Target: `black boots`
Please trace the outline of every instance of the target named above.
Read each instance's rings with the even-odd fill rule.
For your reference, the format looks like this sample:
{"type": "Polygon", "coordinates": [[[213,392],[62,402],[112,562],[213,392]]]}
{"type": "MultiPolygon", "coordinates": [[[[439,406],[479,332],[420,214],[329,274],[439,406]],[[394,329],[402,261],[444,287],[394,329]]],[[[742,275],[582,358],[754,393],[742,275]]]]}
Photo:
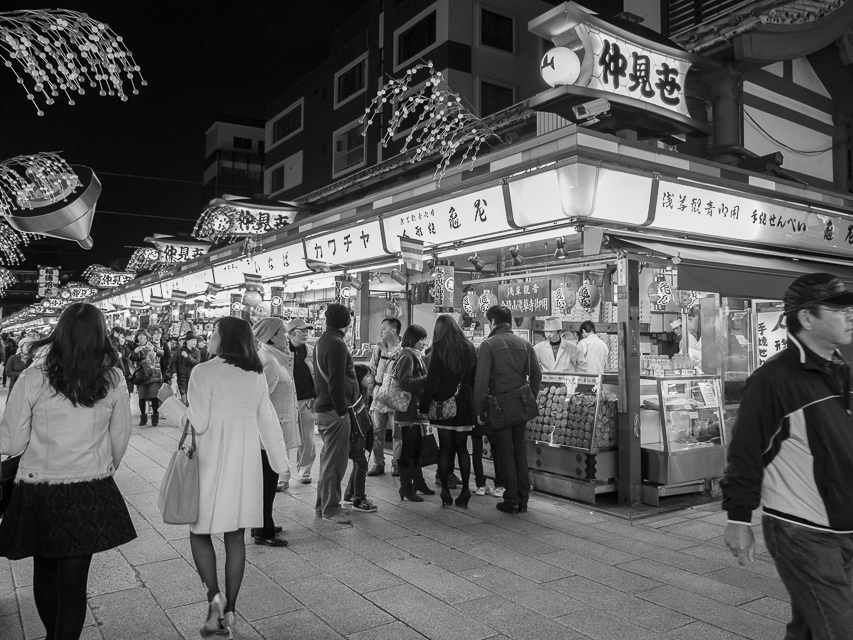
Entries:
{"type": "Polygon", "coordinates": [[[143,413],[140,415],[140,419],[139,426],[145,426],[147,423],[147,414],[143,413]]]}
{"type": "Polygon", "coordinates": [[[158,426],[159,422],[159,413],[152,413],[151,420],[151,426],[155,427],[158,426]]]}
{"type": "Polygon", "coordinates": [[[425,495],[434,495],[435,491],[429,488],[423,476],[420,463],[420,459],[412,461],[412,471],[413,473],[412,478],[414,490],[425,495]]]}
{"type": "MultiPolygon", "coordinates": [[[[423,499],[415,493],[412,481],[413,475],[413,470],[411,466],[403,467],[401,463],[398,466],[401,482],[399,493],[401,501],[407,499],[413,502],[423,502],[423,499]]],[[[407,461],[407,465],[411,465],[411,462],[407,461]]]]}

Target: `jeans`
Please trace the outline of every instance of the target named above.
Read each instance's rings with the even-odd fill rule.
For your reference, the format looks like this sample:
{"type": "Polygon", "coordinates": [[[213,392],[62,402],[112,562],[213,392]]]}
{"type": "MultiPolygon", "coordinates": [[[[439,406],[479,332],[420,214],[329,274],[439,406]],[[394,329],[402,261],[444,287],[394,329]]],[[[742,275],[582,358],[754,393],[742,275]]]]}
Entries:
{"type": "Polygon", "coordinates": [[[762,527],[767,548],[774,560],[780,576],[791,598],[792,620],[787,624],[786,640],[838,640],[851,637],[853,630],[853,534],[828,533],[793,524],[765,515],[762,520],[762,527]]]}
{"type": "Polygon", "coordinates": [[[371,409],[371,417],[373,421],[374,427],[373,458],[375,466],[384,466],[385,462],[384,453],[384,446],[386,439],[387,428],[394,429],[394,413],[389,413],[381,412],[375,409],[371,409]]]}
{"type": "Polygon", "coordinates": [[[365,450],[365,439],[360,435],[351,442],[349,457],[353,462],[353,465],[344,495],[349,498],[357,500],[362,500],[366,498],[366,491],[365,486],[368,463],[368,456],[365,450]]]}
{"type": "Polygon", "coordinates": [[[493,435],[489,437],[493,450],[493,455],[497,476],[499,471],[500,475],[505,484],[504,502],[511,506],[527,506],[529,498],[530,484],[528,473],[526,446],[524,435],[526,422],[501,429],[493,429],[493,435]]]}
{"type": "Polygon", "coordinates": [[[350,416],[340,416],[333,411],[315,414],[318,428],[323,441],[323,447],[320,453],[320,462],[319,481],[317,485],[317,499],[315,507],[315,512],[318,517],[328,518],[339,514],[341,510],[341,485],[347,468],[349,452],[350,424],[350,416]]]}
{"type": "Polygon", "coordinates": [[[312,399],[298,400],[298,420],[301,443],[298,449],[297,458],[297,470],[300,477],[310,477],[312,468],[316,458],[316,453],[314,441],[314,415],[313,410],[307,406],[312,399]]]}
{"type": "Polygon", "coordinates": [[[266,450],[261,450],[262,476],[262,489],[263,495],[262,499],[263,509],[263,528],[252,529],[252,534],[269,539],[274,537],[275,533],[275,526],[272,514],[278,479],[278,473],[270,466],[266,450]]]}

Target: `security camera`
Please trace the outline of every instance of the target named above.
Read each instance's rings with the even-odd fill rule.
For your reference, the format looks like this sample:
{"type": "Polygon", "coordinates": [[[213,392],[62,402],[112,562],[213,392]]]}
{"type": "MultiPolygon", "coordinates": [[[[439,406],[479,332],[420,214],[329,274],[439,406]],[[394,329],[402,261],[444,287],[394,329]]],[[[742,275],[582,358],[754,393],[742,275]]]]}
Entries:
{"type": "Polygon", "coordinates": [[[609,112],[611,106],[608,100],[601,98],[579,105],[572,107],[573,113],[578,120],[592,119],[609,112]]]}

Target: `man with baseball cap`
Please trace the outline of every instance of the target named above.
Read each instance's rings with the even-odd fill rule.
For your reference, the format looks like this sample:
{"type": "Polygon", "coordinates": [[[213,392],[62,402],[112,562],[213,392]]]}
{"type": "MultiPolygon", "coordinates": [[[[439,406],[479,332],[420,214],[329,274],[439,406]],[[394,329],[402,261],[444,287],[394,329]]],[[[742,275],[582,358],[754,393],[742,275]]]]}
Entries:
{"type": "Polygon", "coordinates": [[[302,484],[310,484],[312,480],[311,471],[316,456],[314,440],[314,430],[315,426],[313,409],[316,395],[314,381],[313,346],[306,341],[314,327],[300,318],[294,318],[285,326],[289,336],[289,349],[293,356],[292,365],[298,405],[298,422],[301,441],[297,454],[297,470],[302,484]]]}
{"type": "Polygon", "coordinates": [[[750,526],[753,510],[763,507],[762,528],[766,546],[790,595],[792,614],[785,638],[849,638],[853,632],[853,419],[850,389],[850,370],[836,349],[853,342],[853,295],[838,278],[826,273],[814,273],[797,278],[784,293],[784,312],[788,333],[787,348],[771,358],[747,379],[728,454],[728,465],[723,483],[723,508],[729,516],[723,540],[742,566],[754,559],[754,535],[750,526]]]}

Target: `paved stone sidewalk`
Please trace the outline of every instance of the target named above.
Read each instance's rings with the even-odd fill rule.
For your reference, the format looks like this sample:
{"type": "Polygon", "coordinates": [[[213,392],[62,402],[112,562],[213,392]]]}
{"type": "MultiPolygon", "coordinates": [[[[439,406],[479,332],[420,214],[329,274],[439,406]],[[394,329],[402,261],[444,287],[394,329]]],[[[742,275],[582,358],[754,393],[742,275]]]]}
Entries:
{"type": "MultiPolygon", "coordinates": [[[[337,526],[314,517],[315,487],[298,484],[276,497],[276,523],[283,525],[290,546],[282,550],[248,544],[246,573],[238,605],[237,638],[387,640],[620,639],[719,640],[744,637],[759,640],[782,638],[789,613],[788,597],[759,537],[756,563],[742,570],[721,544],[725,518],[716,505],[678,512],[632,524],[560,500],[534,494],[528,513],[512,517],[496,510],[493,496],[472,497],[469,509],[441,508],[437,494],[418,504],[399,501],[393,477],[368,478],[368,496],[379,504],[377,514],[354,514],[354,526],[337,526]]],[[[157,488],[178,436],[175,426],[135,427],[128,452],[116,478],[126,498],[139,538],[118,549],[94,556],[89,585],[89,613],[83,635],[86,640],[138,638],[196,638],[206,613],[205,593],[192,564],[187,527],[163,525],[156,504],[157,488]]],[[[45,636],[33,602],[31,561],[0,561],[0,639],[33,639],[45,636]]]]}

